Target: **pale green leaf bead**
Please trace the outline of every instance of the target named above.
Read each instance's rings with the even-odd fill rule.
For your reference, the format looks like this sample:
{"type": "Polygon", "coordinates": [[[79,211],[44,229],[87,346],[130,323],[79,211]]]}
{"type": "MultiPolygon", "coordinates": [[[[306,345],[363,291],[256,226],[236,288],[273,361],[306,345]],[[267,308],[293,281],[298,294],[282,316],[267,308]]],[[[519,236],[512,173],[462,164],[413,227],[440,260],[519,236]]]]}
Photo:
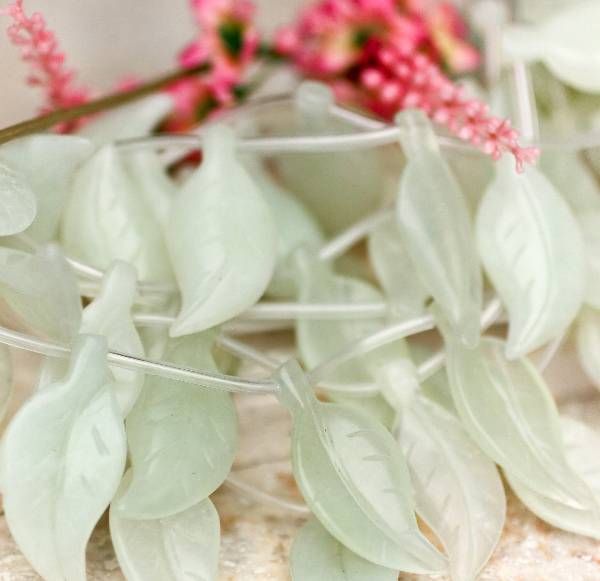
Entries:
{"type": "Polygon", "coordinates": [[[540,166],[544,173],[561,193],[573,211],[581,229],[587,262],[585,303],[600,309],[600,188],[595,177],[588,167],[577,154],[561,151],[555,151],[550,149],[543,153],[540,159],[540,166]]]}
{"type": "Polygon", "coordinates": [[[323,528],[317,519],[311,518],[299,531],[293,543],[290,558],[291,577],[293,581],[398,581],[398,571],[377,565],[360,557],[342,545],[323,528]]]}
{"type": "MultiPolygon", "coordinates": [[[[207,497],[221,485],[230,471],[237,448],[237,423],[234,405],[228,393],[195,387],[181,382],[154,377],[147,377],[141,394],[127,419],[127,433],[132,471],[131,484],[116,503],[115,508],[121,517],[127,519],[154,519],[167,517],[190,508],[207,497]]],[[[172,340],[168,344],[164,359],[178,365],[216,371],[217,369],[211,354],[215,333],[209,333],[172,340]]]]}
{"type": "Polygon", "coordinates": [[[587,536],[600,540],[600,514],[598,507],[600,500],[600,463],[598,455],[598,450],[600,446],[600,436],[597,431],[572,418],[562,417],[561,424],[567,457],[570,465],[580,476],[591,489],[595,497],[597,506],[579,509],[556,501],[541,494],[535,489],[529,487],[509,473],[505,471],[506,476],[513,490],[524,504],[535,514],[543,520],[561,529],[587,536]]]}
{"type": "MultiPolygon", "coordinates": [[[[354,303],[384,302],[380,292],[367,282],[352,277],[335,274],[329,265],[323,263],[308,251],[303,249],[297,252],[294,258],[299,278],[299,301],[307,303],[333,302],[354,303]]],[[[334,320],[330,321],[305,319],[300,318],[296,322],[296,338],[299,352],[303,362],[310,368],[315,367],[333,355],[347,344],[380,329],[384,323],[383,319],[334,320]]],[[[377,380],[376,375],[379,368],[391,361],[408,356],[405,342],[400,340],[369,353],[365,356],[355,358],[341,365],[327,377],[327,384],[334,386],[353,386],[375,384],[377,380]]],[[[332,390],[327,395],[334,401],[346,404],[360,409],[387,426],[391,426],[394,419],[394,411],[381,394],[369,397],[355,397],[342,395],[332,390]]]]}
{"type": "Polygon", "coordinates": [[[577,323],[576,338],[577,353],[579,361],[586,375],[599,390],[600,388],[600,312],[589,308],[582,310],[577,323]]]}
{"type": "MultiPolygon", "coordinates": [[[[38,242],[46,242],[56,238],[60,217],[66,201],[75,169],[93,152],[92,144],[86,139],[76,136],[41,134],[10,141],[0,147],[0,163],[5,163],[25,177],[35,196],[37,211],[34,221],[25,231],[27,236],[38,242]]],[[[26,201],[26,195],[22,198],[21,203],[26,201]]]]}
{"type": "Polygon", "coordinates": [[[415,266],[409,256],[398,226],[395,222],[389,221],[376,229],[368,238],[368,249],[369,257],[378,280],[394,310],[394,314],[401,318],[409,318],[423,314],[425,303],[429,295],[417,274],[415,266]]]}
{"type": "Polygon", "coordinates": [[[539,162],[539,168],[562,195],[573,211],[577,215],[583,212],[594,211],[600,211],[600,189],[593,174],[583,160],[579,157],[579,153],[572,153],[562,150],[548,149],[542,153],[539,162]]]}
{"type": "MultiPolygon", "coordinates": [[[[355,278],[335,274],[330,265],[321,261],[309,250],[303,249],[296,253],[294,257],[299,278],[299,287],[298,300],[302,303],[380,303],[384,301],[382,294],[369,283],[355,278]]],[[[310,368],[316,366],[334,354],[348,343],[381,329],[385,322],[383,318],[372,319],[368,318],[336,320],[315,320],[299,318],[296,322],[296,336],[299,352],[303,362],[310,368]]],[[[367,360],[377,355],[371,353],[365,357],[355,358],[341,365],[331,377],[327,377],[328,382],[340,384],[374,383],[374,378],[367,366],[367,360]]]]}
{"type": "MultiPolygon", "coordinates": [[[[127,520],[111,504],[110,515],[110,525],[111,539],[120,567],[127,581],[216,581],[217,576],[220,540],[220,525],[218,513],[211,501],[207,498],[185,510],[169,517],[145,520],[127,520]]],[[[131,475],[129,471],[125,476],[113,503],[117,502],[129,483],[131,475]]]]}
{"type": "Polygon", "coordinates": [[[35,394],[16,414],[5,433],[0,460],[2,465],[3,503],[8,526],[18,546],[36,571],[47,581],[85,581],[85,548],[95,525],[116,492],[125,466],[126,443],[122,420],[113,394],[106,362],[107,348],[105,339],[91,335],[81,335],[74,343],[69,372],[64,379],[35,394]]]}
{"type": "MultiPolygon", "coordinates": [[[[274,156],[274,163],[284,186],[296,195],[316,218],[328,235],[338,232],[377,210],[386,194],[394,189],[387,176],[384,153],[379,147],[371,149],[339,152],[295,153],[282,153],[274,156]]],[[[355,131],[355,127],[332,116],[329,110],[335,99],[331,88],[322,83],[308,81],[301,84],[295,97],[295,106],[289,132],[300,135],[319,135],[341,134],[355,131]]]]}
{"type": "Polygon", "coordinates": [[[173,108],[173,99],[166,93],[157,93],[135,102],[104,113],[86,124],[78,131],[78,135],[88,138],[99,148],[115,141],[136,138],[149,134],[168,114],[173,108]]]}
{"type": "MultiPolygon", "coordinates": [[[[138,332],[133,322],[131,310],[135,299],[137,279],[135,269],[130,264],[120,261],[115,261],[108,270],[105,275],[99,295],[83,311],[80,333],[100,334],[106,337],[111,350],[129,354],[139,357],[144,357],[144,349],[138,332]]],[[[123,416],[127,415],[133,406],[142,388],[144,381],[144,372],[128,370],[113,366],[111,370],[115,379],[114,390],[118,404],[123,416]]]]}
{"type": "Polygon", "coordinates": [[[345,546],[363,558],[385,567],[418,573],[443,572],[447,565],[446,559],[427,540],[418,529],[407,466],[391,434],[367,415],[344,405],[319,402],[313,394],[302,371],[296,362],[291,361],[281,368],[275,378],[280,387],[279,398],[293,415],[292,458],[295,479],[310,509],[329,533],[345,546]]]}
{"type": "Polygon", "coordinates": [[[501,535],[505,519],[506,503],[503,485],[494,463],[483,454],[468,435],[456,417],[435,403],[418,395],[402,411],[396,434],[409,466],[415,499],[417,512],[433,530],[444,546],[449,557],[451,578],[456,581],[473,581],[491,555],[501,535]]]}
{"type": "Polygon", "coordinates": [[[447,369],[454,402],[461,420],[469,434],[484,452],[504,469],[540,493],[559,501],[579,508],[589,506],[593,499],[588,487],[568,465],[562,440],[558,415],[554,401],[542,378],[532,364],[525,359],[507,360],[504,354],[505,345],[501,340],[484,338],[476,350],[467,349],[457,340],[446,336],[447,369]]]}
{"type": "Polygon", "coordinates": [[[442,156],[432,126],[422,111],[410,110],[399,114],[396,121],[401,131],[402,148],[407,158],[407,165],[402,175],[398,195],[396,216],[407,251],[424,286],[434,299],[458,335],[470,346],[475,346],[479,339],[479,319],[482,302],[482,282],[478,257],[475,249],[469,212],[465,198],[456,180],[442,156]]]}
{"type": "Polygon", "coordinates": [[[133,182],[137,187],[141,197],[148,208],[152,211],[157,222],[162,228],[166,229],[172,205],[177,189],[175,184],[168,176],[157,154],[152,151],[141,151],[128,154],[124,159],[125,166],[133,182]]]}
{"type": "Polygon", "coordinates": [[[496,178],[486,192],[479,209],[477,220],[477,241],[481,258],[489,276],[508,313],[509,329],[507,344],[507,357],[512,358],[520,357],[543,345],[564,331],[574,319],[582,303],[585,291],[585,250],[580,229],[568,206],[547,178],[534,167],[527,167],[524,173],[518,174],[511,163],[502,161],[498,165],[496,178]]]}
{"type": "Polygon", "coordinates": [[[59,342],[69,344],[79,328],[81,317],[81,303],[76,278],[57,245],[52,244],[41,248],[35,255],[7,248],[0,248],[0,295],[5,300],[16,317],[18,322],[29,330],[33,330],[59,342]]]}
{"type": "Polygon", "coordinates": [[[10,350],[5,344],[0,347],[0,421],[5,417],[11,398],[13,391],[13,373],[10,352],[10,350]]]}
{"type": "MultiPolygon", "coordinates": [[[[162,93],[147,97],[133,104],[124,106],[108,112],[86,124],[78,133],[92,140],[98,148],[117,140],[137,138],[151,133],[173,108],[173,101],[169,95],[162,93]]],[[[161,226],[166,224],[176,187],[166,174],[157,154],[152,151],[134,151],[123,154],[122,161],[126,170],[146,205],[161,226]]]]}
{"type": "Polygon", "coordinates": [[[579,90],[594,93],[600,92],[600,71],[598,65],[600,60],[600,5],[594,0],[586,0],[582,2],[565,3],[563,8],[556,10],[533,26],[511,26],[505,34],[504,49],[506,56],[510,59],[542,62],[551,72],[563,82],[579,90]]]}
{"type": "Polygon", "coordinates": [[[235,136],[227,126],[215,125],[207,128],[204,134],[203,163],[184,185],[174,201],[167,232],[169,249],[175,273],[182,297],[181,311],[170,329],[171,336],[180,336],[201,331],[219,324],[241,313],[257,301],[267,288],[274,270],[277,250],[277,232],[271,211],[254,182],[238,160],[235,153],[235,136]]]}
{"type": "Polygon", "coordinates": [[[128,172],[122,155],[113,146],[107,145],[94,154],[76,173],[71,192],[62,219],[60,237],[66,252],[73,257],[101,269],[107,269],[114,260],[119,259],[134,264],[141,281],[170,281],[173,276],[161,227],[128,172]]]}
{"type": "Polygon", "coordinates": [[[0,157],[0,236],[7,236],[22,232],[30,226],[35,218],[37,210],[36,196],[30,183],[24,175],[9,165],[5,164],[0,157]]]}
{"type": "Polygon", "coordinates": [[[267,291],[270,296],[282,298],[290,298],[296,296],[298,284],[298,276],[293,264],[292,255],[293,251],[302,246],[319,247],[324,241],[324,236],[319,225],[300,200],[276,182],[258,160],[248,159],[245,164],[261,193],[271,210],[275,222],[277,233],[277,263],[274,274],[267,291]]]}
{"type": "MultiPolygon", "coordinates": [[[[580,212],[577,216],[585,247],[586,263],[586,290],[584,299],[587,304],[600,309],[600,206],[597,210],[580,212]]],[[[597,193],[597,198],[600,203],[600,189],[597,193]]]]}

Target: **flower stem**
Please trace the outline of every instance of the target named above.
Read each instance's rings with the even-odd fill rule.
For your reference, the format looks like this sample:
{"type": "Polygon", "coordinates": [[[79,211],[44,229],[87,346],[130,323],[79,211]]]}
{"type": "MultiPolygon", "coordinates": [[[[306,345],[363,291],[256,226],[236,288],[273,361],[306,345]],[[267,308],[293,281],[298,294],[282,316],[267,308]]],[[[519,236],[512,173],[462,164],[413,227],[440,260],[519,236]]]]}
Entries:
{"type": "Polygon", "coordinates": [[[209,64],[204,63],[195,67],[179,70],[156,79],[125,92],[109,95],[83,104],[78,106],[54,111],[48,114],[24,121],[0,130],[0,145],[13,139],[34,133],[45,131],[60,123],[72,121],[85,116],[94,114],[115,108],[149,95],[177,81],[191,76],[208,72],[210,68],[209,64]]]}

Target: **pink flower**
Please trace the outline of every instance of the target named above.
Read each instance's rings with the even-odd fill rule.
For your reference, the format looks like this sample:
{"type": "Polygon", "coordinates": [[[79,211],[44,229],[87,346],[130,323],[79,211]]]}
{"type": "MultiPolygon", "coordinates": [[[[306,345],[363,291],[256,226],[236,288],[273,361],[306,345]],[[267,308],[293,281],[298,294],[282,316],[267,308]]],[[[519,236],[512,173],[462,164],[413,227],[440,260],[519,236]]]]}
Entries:
{"type": "Polygon", "coordinates": [[[468,42],[468,29],[456,6],[449,2],[434,0],[405,0],[401,3],[407,11],[425,22],[428,33],[427,43],[430,49],[426,51],[438,62],[442,62],[452,73],[464,73],[476,69],[480,63],[480,56],[476,49],[468,42]]]}
{"type": "Polygon", "coordinates": [[[303,11],[295,25],[280,30],[275,45],[280,52],[293,60],[303,74],[329,82],[339,100],[364,107],[387,119],[392,119],[399,110],[406,108],[419,108],[458,137],[473,144],[496,159],[506,152],[514,155],[518,170],[536,158],[538,150],[521,148],[518,143],[518,135],[509,122],[490,115],[486,105],[465,97],[460,89],[439,68],[444,65],[455,71],[468,69],[478,64],[478,55],[466,42],[466,30],[455,9],[449,5],[432,0],[321,0],[303,11]]]}
{"type": "MultiPolygon", "coordinates": [[[[31,66],[31,72],[27,80],[29,85],[39,87],[44,91],[45,103],[41,109],[42,113],[62,108],[66,108],[78,105],[87,101],[89,97],[88,89],[76,86],[74,82],[75,72],[65,66],[65,54],[60,50],[54,33],[48,29],[45,21],[41,14],[37,12],[28,17],[25,13],[23,7],[23,0],[16,0],[3,11],[12,18],[13,23],[8,29],[8,37],[14,45],[20,47],[23,60],[31,66]]],[[[71,127],[61,127],[65,131],[71,127]]]]}
{"type": "Polygon", "coordinates": [[[276,35],[275,46],[281,54],[292,56],[300,68],[312,76],[325,76],[342,73],[354,66],[361,56],[365,44],[371,37],[384,38],[391,43],[410,49],[415,48],[422,38],[423,30],[420,24],[400,13],[396,8],[394,0],[324,0],[305,9],[300,15],[295,25],[281,29],[276,35]]]}
{"type": "Polygon", "coordinates": [[[359,79],[362,90],[359,94],[359,103],[386,118],[392,118],[399,110],[407,108],[418,108],[426,112],[433,121],[447,128],[450,133],[478,148],[496,160],[506,153],[512,154],[515,158],[517,170],[522,171],[525,163],[533,163],[539,154],[537,148],[522,148],[518,142],[518,132],[511,126],[510,121],[491,115],[486,104],[465,96],[461,88],[446,77],[439,68],[427,55],[403,52],[389,46],[373,43],[369,48],[359,79]]]}
{"type": "Polygon", "coordinates": [[[166,125],[170,131],[179,131],[188,129],[219,107],[229,106],[235,103],[237,91],[243,82],[245,74],[257,55],[259,44],[259,37],[253,22],[254,4],[248,0],[190,0],[192,10],[199,27],[198,37],[184,48],[179,55],[178,59],[181,66],[188,68],[204,63],[209,64],[211,71],[200,79],[188,79],[175,84],[169,91],[174,98],[175,112],[166,125]]]}
{"type": "Polygon", "coordinates": [[[212,71],[205,79],[206,84],[220,103],[227,104],[233,102],[235,86],[242,81],[244,73],[255,58],[259,44],[259,37],[253,22],[254,6],[249,0],[191,0],[191,6],[199,26],[199,37],[184,48],[179,57],[180,64],[185,67],[194,66],[203,62],[209,63],[212,67],[212,71]]]}

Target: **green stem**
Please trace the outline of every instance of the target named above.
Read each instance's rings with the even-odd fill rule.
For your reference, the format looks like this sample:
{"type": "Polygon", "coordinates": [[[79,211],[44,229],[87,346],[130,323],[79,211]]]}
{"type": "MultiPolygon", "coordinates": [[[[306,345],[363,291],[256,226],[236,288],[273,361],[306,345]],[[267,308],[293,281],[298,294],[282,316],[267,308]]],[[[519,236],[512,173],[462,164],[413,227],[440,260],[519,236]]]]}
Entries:
{"type": "Polygon", "coordinates": [[[177,81],[196,75],[208,72],[211,67],[205,63],[194,67],[174,72],[144,84],[132,90],[103,97],[72,108],[56,110],[48,114],[19,123],[0,130],[0,145],[16,138],[31,134],[45,131],[58,124],[75,120],[79,118],[112,109],[134,101],[151,94],[177,81]]]}

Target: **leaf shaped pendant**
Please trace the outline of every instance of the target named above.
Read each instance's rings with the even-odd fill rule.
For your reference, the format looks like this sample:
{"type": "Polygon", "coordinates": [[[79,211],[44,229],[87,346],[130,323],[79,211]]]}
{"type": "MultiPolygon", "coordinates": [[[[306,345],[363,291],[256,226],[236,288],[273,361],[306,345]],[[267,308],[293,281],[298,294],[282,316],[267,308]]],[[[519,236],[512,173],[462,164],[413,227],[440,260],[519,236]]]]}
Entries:
{"type": "MultiPolygon", "coordinates": [[[[505,472],[511,487],[524,504],[535,514],[543,520],[561,529],[587,536],[600,540],[600,510],[579,509],[560,503],[540,494],[535,490],[528,487],[509,473],[505,472]]],[[[570,465],[575,470],[591,489],[598,503],[600,503],[600,463],[598,459],[598,451],[600,444],[600,435],[594,430],[580,422],[568,417],[561,417],[561,424],[567,457],[570,465]]]]}
{"type": "Polygon", "coordinates": [[[368,237],[368,245],[369,257],[378,279],[394,309],[394,313],[399,319],[415,317],[423,313],[426,301],[429,295],[415,272],[415,267],[408,253],[400,232],[398,225],[391,221],[381,225],[368,237]]]}
{"type": "MultiPolygon", "coordinates": [[[[126,520],[111,504],[110,517],[110,526],[111,538],[119,564],[127,581],[215,581],[217,577],[220,537],[220,525],[218,513],[209,498],[187,509],[172,516],[160,519],[144,520],[126,520]]],[[[123,482],[114,502],[118,502],[121,495],[128,486],[131,478],[129,471],[124,477],[123,482]]]]}
{"type": "Polygon", "coordinates": [[[457,418],[437,404],[421,396],[416,396],[401,413],[396,434],[409,466],[418,513],[434,531],[446,549],[449,556],[451,577],[457,581],[474,579],[490,557],[501,535],[505,519],[506,503],[503,485],[494,463],[483,454],[467,434],[457,418]]]}
{"type": "Polygon", "coordinates": [[[509,361],[504,357],[504,342],[486,337],[475,350],[466,349],[458,340],[446,338],[447,369],[454,402],[463,425],[480,448],[493,460],[529,487],[553,499],[578,508],[593,506],[594,500],[588,487],[569,466],[564,451],[556,407],[548,389],[536,369],[525,359],[509,361]]]}
{"type": "Polygon", "coordinates": [[[311,518],[300,530],[293,543],[290,558],[291,577],[293,581],[398,581],[398,571],[377,565],[360,557],[342,545],[323,528],[317,519],[311,518]]]}
{"type": "Polygon", "coordinates": [[[0,157],[0,236],[6,236],[19,233],[27,229],[35,219],[37,210],[36,198],[29,182],[23,174],[2,162],[0,157]]]}
{"type": "Polygon", "coordinates": [[[85,581],[85,548],[95,525],[117,490],[125,466],[126,443],[122,420],[112,391],[106,362],[107,346],[103,338],[91,335],[80,335],[74,343],[69,372],[65,379],[35,394],[16,414],[5,433],[1,457],[4,509],[11,534],[33,567],[46,581],[85,581]]]}
{"type": "Polygon", "coordinates": [[[298,283],[292,255],[297,248],[304,246],[317,249],[324,241],[324,237],[320,227],[316,220],[296,197],[278,184],[268,173],[259,160],[247,159],[245,164],[271,211],[275,222],[277,233],[277,263],[273,277],[267,290],[268,294],[275,297],[291,298],[296,296],[298,283]]]}
{"type": "Polygon", "coordinates": [[[585,308],[580,315],[577,325],[576,341],[578,357],[580,363],[586,375],[599,390],[600,388],[600,313],[590,308],[585,308]]]}
{"type": "Polygon", "coordinates": [[[168,227],[168,243],[173,265],[182,296],[182,308],[170,331],[173,337],[199,332],[219,324],[239,314],[257,301],[267,288],[274,270],[276,258],[277,235],[271,212],[253,181],[235,156],[235,137],[229,128],[217,125],[208,128],[204,135],[204,162],[183,187],[175,199],[168,227]]]}
{"type": "MultiPolygon", "coordinates": [[[[383,298],[380,292],[367,282],[355,278],[335,274],[329,265],[321,261],[307,250],[302,249],[295,254],[294,258],[299,280],[299,302],[304,303],[383,303],[383,298]]],[[[298,347],[302,360],[309,369],[315,367],[350,342],[379,330],[385,321],[381,318],[371,319],[356,319],[325,321],[299,318],[296,322],[296,335],[298,347]]],[[[374,357],[375,353],[369,353],[366,357],[354,358],[338,367],[327,379],[329,383],[347,385],[374,382],[373,375],[367,366],[368,360],[374,357]]]]}
{"type": "MultiPolygon", "coordinates": [[[[132,319],[131,309],[136,295],[136,271],[130,264],[120,261],[115,261],[105,275],[100,292],[96,299],[85,308],[83,312],[80,332],[106,336],[110,349],[140,357],[144,357],[144,349],[140,337],[132,319]]],[[[118,404],[123,416],[127,415],[136,401],[144,382],[144,372],[128,370],[117,367],[110,368],[115,378],[114,389],[118,404]]]]}
{"type": "Polygon", "coordinates": [[[545,176],[534,167],[527,167],[523,174],[517,174],[510,163],[501,161],[498,165],[496,177],[486,192],[479,208],[477,219],[477,242],[484,266],[509,314],[509,331],[507,345],[507,356],[512,359],[522,356],[543,345],[564,331],[574,319],[582,303],[585,291],[585,251],[580,229],[568,206],[545,176]]]}
{"type": "Polygon", "coordinates": [[[402,175],[397,204],[397,218],[407,251],[424,286],[434,299],[455,331],[467,345],[476,346],[480,333],[479,319],[482,302],[482,283],[478,257],[474,247],[471,223],[467,203],[456,180],[440,153],[436,138],[430,123],[422,111],[411,110],[400,113],[397,117],[397,123],[401,130],[401,143],[407,159],[407,165],[402,175]]]}
{"type": "MultiPolygon", "coordinates": [[[[181,382],[148,376],[139,398],[127,419],[127,432],[132,470],[131,484],[114,506],[121,517],[127,519],[157,519],[169,516],[190,508],[206,498],[222,484],[230,470],[237,447],[237,421],[234,405],[228,393],[195,387],[181,382]]],[[[217,370],[210,351],[214,343],[215,332],[170,341],[165,354],[165,360],[187,367],[194,366],[207,370],[217,370]]]]}
{"type": "Polygon", "coordinates": [[[1,345],[0,348],[0,422],[4,417],[8,408],[13,391],[13,379],[12,366],[9,348],[5,345],[1,345]]]}
{"type": "Polygon", "coordinates": [[[446,570],[447,560],[427,541],[418,528],[415,516],[408,469],[391,434],[368,416],[348,406],[319,402],[314,396],[301,369],[296,362],[290,361],[281,368],[276,379],[280,387],[279,398],[293,415],[292,454],[294,477],[310,509],[332,536],[349,549],[365,559],[384,567],[417,573],[440,572],[446,570]]]}
{"type": "Polygon", "coordinates": [[[163,233],[152,211],[146,204],[136,184],[128,173],[123,156],[114,146],[107,145],[90,158],[76,173],[69,199],[66,205],[61,224],[61,241],[68,254],[105,271],[116,258],[128,262],[136,267],[140,280],[163,282],[173,278],[163,233]]]}
{"type": "Polygon", "coordinates": [[[150,134],[169,113],[173,108],[173,101],[170,96],[164,93],[156,93],[130,104],[108,111],[93,119],[79,130],[78,134],[89,139],[99,148],[118,140],[126,140],[150,134]]]}
{"type": "Polygon", "coordinates": [[[516,26],[508,28],[504,41],[504,51],[509,58],[543,62],[553,74],[565,83],[582,91],[596,93],[600,92],[600,6],[596,0],[588,0],[583,2],[567,3],[563,4],[564,8],[554,11],[542,22],[534,26],[516,26]]]}
{"type": "Polygon", "coordinates": [[[58,245],[52,244],[39,249],[35,255],[7,248],[0,247],[0,295],[7,303],[20,324],[28,329],[40,333],[59,342],[69,344],[79,328],[81,317],[81,300],[75,275],[64,258],[58,245]]]}
{"type": "Polygon", "coordinates": [[[39,242],[46,242],[55,238],[57,234],[61,213],[66,201],[71,182],[76,169],[93,151],[92,144],[84,138],[67,135],[39,134],[11,141],[0,147],[0,160],[25,176],[35,195],[37,206],[37,213],[33,222],[26,230],[26,235],[39,242]]]}

